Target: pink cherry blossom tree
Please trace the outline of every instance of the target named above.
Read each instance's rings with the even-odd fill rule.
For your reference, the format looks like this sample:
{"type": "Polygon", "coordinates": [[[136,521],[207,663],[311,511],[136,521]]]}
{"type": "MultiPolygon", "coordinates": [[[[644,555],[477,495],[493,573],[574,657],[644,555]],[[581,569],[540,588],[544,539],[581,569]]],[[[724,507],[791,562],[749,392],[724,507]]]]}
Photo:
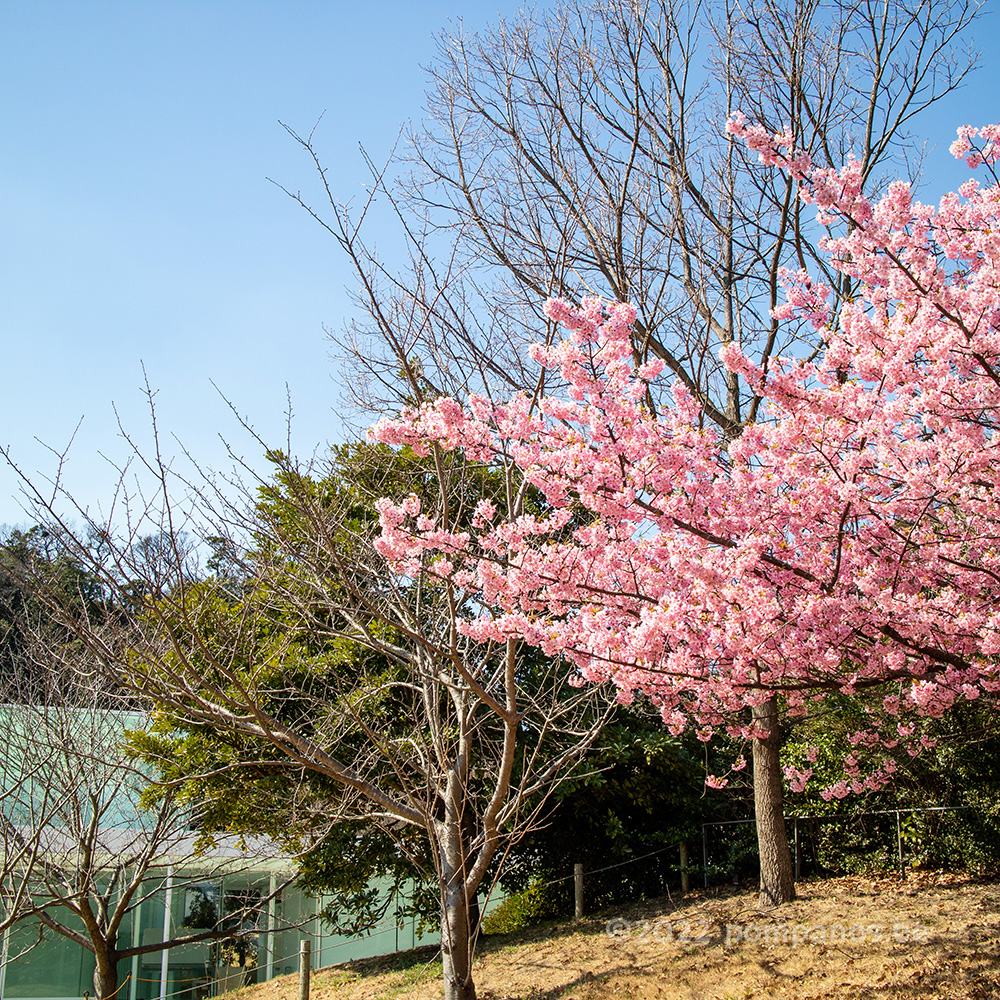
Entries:
{"type": "MultiPolygon", "coordinates": [[[[717,356],[718,345],[736,343],[760,365],[788,351],[817,347],[806,322],[793,323],[771,316],[781,301],[780,268],[809,266],[834,289],[834,300],[851,295],[850,280],[828,265],[816,242],[823,229],[810,222],[811,209],[795,197],[797,179],[755,163],[753,150],[729,140],[718,108],[743,108],[757,123],[789,123],[801,145],[827,167],[854,146],[867,191],[880,190],[884,177],[909,166],[913,124],[923,111],[960,84],[978,58],[962,41],[977,11],[973,0],[942,0],[874,6],[830,3],[825,0],[755,0],[704,5],[596,3],[586,1],[513,20],[471,39],[460,32],[443,38],[428,94],[428,121],[413,134],[409,160],[373,172],[371,197],[388,198],[410,251],[410,263],[397,270],[365,244],[370,200],[352,217],[332,195],[310,134],[297,137],[318,168],[322,212],[288,191],[334,237],[358,275],[360,313],[338,343],[352,370],[344,385],[366,412],[396,413],[399,372],[417,373],[421,390],[409,400],[444,394],[533,392],[538,375],[520,346],[555,329],[540,312],[546,294],[572,299],[593,290],[636,305],[632,345],[637,366],[657,357],[700,403],[704,417],[735,438],[757,415],[763,400],[717,356]],[[711,39],[711,72],[703,74],[704,39],[711,39]],[[390,177],[405,162],[399,187],[390,177]]],[[[769,815],[782,900],[794,892],[780,802],[777,737],[753,755],[770,780],[758,779],[759,815],[769,815]]],[[[773,724],[777,705],[763,703],[755,710],[773,724]]],[[[659,406],[656,385],[649,404],[659,406]]]]}
{"type": "MultiPolygon", "coordinates": [[[[782,829],[776,704],[801,715],[831,692],[882,692],[882,713],[856,735],[844,779],[824,791],[833,796],[882,785],[893,767],[880,753],[903,742],[917,751],[912,716],[940,716],[958,701],[1000,691],[996,663],[1000,645],[1000,466],[995,453],[1000,412],[1000,191],[991,167],[1000,154],[1000,126],[960,130],[953,152],[990,174],[987,186],[971,179],[933,208],[913,200],[908,184],[896,183],[875,203],[862,195],[862,169],[852,160],[839,170],[816,169],[789,134],[770,135],[735,116],[729,130],[799,182],[801,198],[816,205],[830,266],[853,283],[854,296],[831,315],[827,288],[804,272],[783,274],[788,295],[776,318],[807,317],[824,339],[816,360],[785,358],[757,367],[732,343],[720,352],[727,370],[744,378],[765,401],[756,421],[734,439],[709,423],[683,383],[672,386],[673,405],[650,411],[647,388],[664,367],[658,361],[635,367],[630,341],[634,308],[591,298],[580,309],[555,299],[545,309],[567,332],[562,340],[532,349],[534,359],[562,380],[555,395],[517,395],[499,405],[480,397],[439,399],[376,426],[375,437],[390,443],[463,450],[484,463],[516,464],[548,500],[546,512],[499,524],[485,503],[471,531],[447,532],[415,507],[414,499],[381,501],[381,551],[404,573],[432,561],[432,571],[478,592],[482,614],[461,623],[463,634],[488,642],[517,637],[570,660],[580,684],[612,680],[626,703],[639,693],[651,698],[675,733],[692,724],[706,740],[720,725],[753,741],[764,903],[791,898],[791,872],[767,846],[782,829]]],[[[798,788],[811,777],[806,767],[785,776],[798,788]]]]}

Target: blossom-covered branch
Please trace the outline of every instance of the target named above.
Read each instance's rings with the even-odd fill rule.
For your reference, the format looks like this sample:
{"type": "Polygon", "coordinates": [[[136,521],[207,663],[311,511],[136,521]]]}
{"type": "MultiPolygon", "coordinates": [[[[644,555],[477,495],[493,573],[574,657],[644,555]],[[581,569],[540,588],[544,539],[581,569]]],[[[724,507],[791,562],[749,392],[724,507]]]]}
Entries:
{"type": "MultiPolygon", "coordinates": [[[[731,343],[720,351],[724,363],[764,398],[763,417],[733,440],[702,420],[700,408],[680,382],[673,386],[673,405],[653,414],[645,405],[647,384],[660,375],[660,363],[634,367],[630,336],[633,308],[591,297],[580,308],[552,299],[545,311],[566,330],[562,340],[531,350],[536,361],[561,377],[562,391],[539,400],[517,395],[499,406],[473,396],[464,405],[442,398],[375,428],[379,440],[419,447],[461,448],[482,462],[514,462],[545,498],[544,509],[495,526],[484,510],[472,532],[444,533],[407,501],[381,503],[381,550],[405,573],[430,551],[438,572],[476,590],[483,614],[460,625],[465,634],[486,641],[516,636],[573,662],[580,683],[613,680],[625,702],[641,691],[654,700],[674,733],[694,719],[706,737],[720,724],[748,736],[749,728],[733,722],[740,710],[781,693],[794,713],[831,691],[852,693],[904,680],[903,694],[885,693],[886,722],[904,713],[939,717],[957,702],[1000,691],[996,664],[1000,646],[1000,466],[996,454],[1000,404],[1000,189],[969,181],[934,208],[912,200],[908,184],[894,183],[877,203],[863,197],[856,163],[837,171],[814,169],[789,135],[770,136],[735,118],[729,129],[800,181],[802,197],[817,204],[821,223],[843,232],[824,241],[832,266],[855,280],[855,298],[841,307],[818,360],[777,359],[764,372],[731,343]]],[[[831,324],[825,286],[803,273],[784,275],[789,294],[778,318],[804,315],[819,327],[831,324]]],[[[954,151],[974,165],[1000,156],[993,129],[962,129],[954,151]]],[[[915,737],[893,721],[888,733],[859,734],[858,741],[886,748],[915,737]]],[[[883,781],[887,769],[849,776],[843,787],[856,791],[883,781]]]]}

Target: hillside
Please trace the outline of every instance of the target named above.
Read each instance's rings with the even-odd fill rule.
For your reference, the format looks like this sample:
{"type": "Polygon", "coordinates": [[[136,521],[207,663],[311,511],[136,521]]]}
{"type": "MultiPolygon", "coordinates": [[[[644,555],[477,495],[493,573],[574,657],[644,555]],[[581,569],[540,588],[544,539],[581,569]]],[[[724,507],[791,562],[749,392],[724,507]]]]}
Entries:
{"type": "MultiPolygon", "coordinates": [[[[764,914],[755,909],[756,894],[734,889],[683,898],[676,906],[668,897],[623,910],[620,915],[605,913],[580,925],[548,925],[515,937],[485,939],[477,965],[479,1000],[623,1000],[648,997],[657,1000],[799,1000],[829,998],[840,1000],[989,1000],[1000,997],[1000,887],[950,875],[917,872],[906,879],[851,877],[803,883],[798,901],[764,914]]],[[[366,960],[313,972],[312,1000],[432,1000],[440,996],[440,966],[432,948],[379,960],[366,960]]],[[[292,975],[229,995],[236,1000],[297,1000],[297,977],[292,975]]]]}

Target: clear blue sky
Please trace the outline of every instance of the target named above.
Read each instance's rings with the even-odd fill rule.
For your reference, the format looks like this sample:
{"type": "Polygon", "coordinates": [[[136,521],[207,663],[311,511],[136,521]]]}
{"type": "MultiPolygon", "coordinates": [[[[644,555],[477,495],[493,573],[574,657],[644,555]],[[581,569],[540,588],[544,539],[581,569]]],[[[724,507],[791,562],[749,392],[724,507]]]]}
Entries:
{"type": "MultiPolygon", "coordinates": [[[[31,475],[52,473],[56,460],[33,439],[62,449],[83,417],[65,472],[69,488],[92,509],[105,502],[117,476],[99,455],[124,456],[111,403],[139,439],[149,437],[141,388],[143,363],[156,390],[162,432],[176,435],[202,463],[225,465],[219,432],[251,459],[257,447],[241,434],[210,380],[270,439],[282,442],[286,382],[293,397],[296,448],[304,453],[341,435],[335,416],[337,368],[329,360],[323,325],[339,328],[351,309],[345,290],[352,279],[329,239],[266,178],[305,190],[313,184],[309,163],[277,122],[305,131],[326,111],[318,138],[335,192],[345,200],[361,194],[366,172],[357,147],[361,142],[377,160],[388,152],[402,123],[422,116],[423,66],[433,59],[435,32],[457,17],[473,30],[521,6],[496,0],[374,0],[368,5],[300,0],[115,0],[7,0],[0,5],[0,320],[6,361],[0,404],[0,441],[31,475]]],[[[1000,79],[993,64],[926,126],[942,159],[956,124],[1000,119],[995,97],[1000,79]]],[[[23,523],[15,477],[0,465],[0,523],[23,523]]],[[[981,23],[977,42],[991,54],[1000,36],[994,16],[981,23]]]]}
{"type": "MultiPolygon", "coordinates": [[[[345,200],[361,193],[366,174],[358,143],[379,159],[389,151],[403,122],[421,117],[424,66],[434,55],[433,35],[453,17],[473,29],[495,18],[498,4],[466,0],[343,2],[224,0],[31,0],[0,3],[0,228],[0,307],[6,375],[0,399],[0,441],[29,473],[53,471],[56,462],[33,438],[61,449],[84,417],[65,472],[71,489],[90,506],[107,498],[117,475],[97,455],[124,456],[111,401],[135,435],[146,437],[141,365],[158,391],[160,425],[205,462],[222,464],[221,431],[249,455],[258,448],[240,433],[209,379],[271,439],[282,441],[287,382],[292,396],[298,445],[304,453],[340,434],[333,412],[337,388],[322,324],[338,328],[349,309],[345,288],[351,278],[328,238],[268,179],[315,191],[310,163],[277,122],[305,131],[326,111],[319,138],[335,192],[345,200]]],[[[12,473],[0,467],[0,522],[22,522],[12,473]]]]}

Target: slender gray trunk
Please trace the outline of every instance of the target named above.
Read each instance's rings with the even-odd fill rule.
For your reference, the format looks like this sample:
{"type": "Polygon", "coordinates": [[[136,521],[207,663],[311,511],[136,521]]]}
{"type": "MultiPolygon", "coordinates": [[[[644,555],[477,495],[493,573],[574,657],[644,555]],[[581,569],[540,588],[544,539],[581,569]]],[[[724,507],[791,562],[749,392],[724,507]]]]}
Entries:
{"type": "Polygon", "coordinates": [[[473,944],[475,934],[466,882],[466,862],[464,838],[462,834],[462,814],[460,792],[464,787],[456,770],[449,778],[445,821],[438,827],[438,845],[442,894],[441,901],[441,943],[445,1000],[477,1000],[472,974],[473,944]]]}
{"type": "Polygon", "coordinates": [[[794,873],[783,813],[783,785],[780,761],[780,732],[776,699],[772,698],[753,708],[753,719],[758,728],[763,729],[767,735],[763,738],[753,740],[754,784],[756,823],[760,862],[760,907],[775,906],[795,899],[794,873]]]}
{"type": "Polygon", "coordinates": [[[445,1000],[476,1000],[476,991],[472,975],[472,948],[473,930],[470,911],[463,881],[459,878],[456,884],[447,888],[444,894],[441,933],[444,988],[445,1000]]]}

